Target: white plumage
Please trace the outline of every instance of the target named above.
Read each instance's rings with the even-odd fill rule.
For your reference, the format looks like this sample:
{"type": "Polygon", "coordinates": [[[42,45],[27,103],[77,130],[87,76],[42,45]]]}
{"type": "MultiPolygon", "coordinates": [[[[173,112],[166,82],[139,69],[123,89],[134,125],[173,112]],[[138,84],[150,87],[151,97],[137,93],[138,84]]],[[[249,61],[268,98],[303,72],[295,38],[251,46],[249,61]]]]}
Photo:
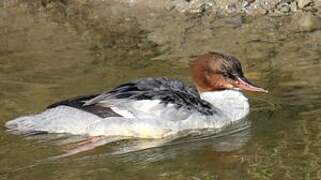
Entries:
{"type": "Polygon", "coordinates": [[[162,138],[168,136],[173,135],[182,131],[208,129],[219,130],[232,123],[245,117],[249,111],[249,105],[248,100],[241,92],[233,90],[226,90],[222,91],[218,91],[201,93],[201,98],[212,104],[221,111],[221,113],[210,115],[203,115],[197,111],[193,112],[184,110],[184,108],[178,108],[172,104],[165,105],[158,100],[141,100],[118,104],[110,108],[124,117],[114,117],[102,118],[93,114],[75,108],[62,105],[46,110],[41,113],[17,118],[6,123],[7,130],[17,133],[27,133],[36,131],[43,131],[51,133],[65,133],[85,135],[96,136],[122,136],[146,138],[162,138]]]}

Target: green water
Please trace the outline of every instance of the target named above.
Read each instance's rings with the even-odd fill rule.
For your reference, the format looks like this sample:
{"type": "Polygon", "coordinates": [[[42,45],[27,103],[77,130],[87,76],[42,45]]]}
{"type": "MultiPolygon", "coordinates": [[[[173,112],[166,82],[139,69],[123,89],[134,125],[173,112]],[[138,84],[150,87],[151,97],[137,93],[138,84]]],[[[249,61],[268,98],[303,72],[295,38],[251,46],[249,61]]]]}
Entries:
{"type": "Polygon", "coordinates": [[[0,6],[0,162],[0,179],[147,179],[296,179],[321,179],[321,61],[321,31],[299,32],[292,28],[291,24],[294,20],[290,17],[227,17],[175,15],[158,13],[141,15],[139,11],[131,12],[129,7],[123,5],[97,4],[54,4],[45,5],[15,1],[0,6]],[[5,130],[4,123],[16,117],[42,111],[48,104],[70,97],[100,92],[128,80],[149,76],[166,76],[183,80],[190,83],[189,62],[196,56],[209,50],[216,50],[233,54],[241,60],[247,76],[257,84],[269,90],[270,94],[247,94],[251,101],[251,112],[248,118],[249,128],[234,134],[224,136],[194,137],[183,138],[169,144],[156,146],[158,140],[126,140],[110,143],[92,150],[64,158],[49,160],[48,158],[61,154],[81,138],[68,135],[43,135],[35,137],[23,137],[9,134],[5,130]]]}

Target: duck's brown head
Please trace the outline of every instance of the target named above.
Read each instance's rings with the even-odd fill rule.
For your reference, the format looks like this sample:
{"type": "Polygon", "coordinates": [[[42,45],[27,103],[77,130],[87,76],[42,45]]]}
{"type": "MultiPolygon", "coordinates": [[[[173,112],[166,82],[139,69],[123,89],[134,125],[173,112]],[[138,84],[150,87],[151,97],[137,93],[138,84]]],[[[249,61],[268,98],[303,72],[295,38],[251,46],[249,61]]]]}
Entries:
{"type": "Polygon", "coordinates": [[[269,92],[255,85],[248,80],[244,75],[242,70],[241,63],[234,57],[215,52],[210,52],[200,56],[193,62],[192,66],[192,70],[193,78],[195,85],[200,92],[201,92],[230,89],[245,90],[250,91],[265,92],[269,92]]]}

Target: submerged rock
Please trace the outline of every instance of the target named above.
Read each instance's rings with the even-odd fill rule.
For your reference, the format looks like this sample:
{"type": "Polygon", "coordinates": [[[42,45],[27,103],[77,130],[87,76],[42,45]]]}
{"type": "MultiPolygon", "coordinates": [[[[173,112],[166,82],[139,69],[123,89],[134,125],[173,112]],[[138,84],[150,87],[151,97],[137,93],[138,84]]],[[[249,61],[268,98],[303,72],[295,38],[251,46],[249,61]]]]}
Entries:
{"type": "Polygon", "coordinates": [[[292,18],[292,21],[290,25],[292,30],[296,32],[310,32],[321,29],[321,18],[312,14],[312,13],[307,12],[309,13],[299,13],[295,14],[292,18]]]}

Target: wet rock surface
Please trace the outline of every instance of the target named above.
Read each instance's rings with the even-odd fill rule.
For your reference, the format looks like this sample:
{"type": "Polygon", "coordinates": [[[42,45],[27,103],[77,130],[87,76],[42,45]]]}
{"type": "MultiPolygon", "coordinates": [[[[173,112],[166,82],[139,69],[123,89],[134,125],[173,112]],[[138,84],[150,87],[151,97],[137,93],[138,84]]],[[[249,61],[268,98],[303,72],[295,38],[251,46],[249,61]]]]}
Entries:
{"type": "MultiPolygon", "coordinates": [[[[143,54],[149,57],[154,53],[161,54],[158,59],[174,57],[186,58],[213,49],[223,50],[229,46],[229,52],[236,53],[242,49],[239,44],[243,44],[253,37],[260,39],[267,37],[276,38],[284,38],[283,34],[294,32],[309,32],[320,31],[320,9],[321,5],[320,1],[306,0],[248,0],[244,1],[234,0],[219,1],[209,0],[192,0],[188,1],[178,0],[163,0],[150,2],[144,0],[100,1],[74,0],[70,1],[58,0],[45,0],[39,1],[33,0],[27,1],[5,1],[1,4],[4,11],[0,11],[0,27],[8,32],[8,25],[14,16],[16,6],[24,7],[25,11],[31,14],[36,12],[57,25],[66,27],[71,31],[79,32],[79,38],[85,41],[90,39],[88,46],[97,51],[107,48],[113,48],[134,53],[142,53],[134,50],[143,49],[143,54]],[[247,16],[250,14],[259,16],[247,16]],[[279,33],[277,37],[273,36],[279,33]],[[235,30],[239,31],[235,34],[235,30]]],[[[27,20],[20,25],[28,24],[27,20]]],[[[99,54],[106,54],[106,52],[99,52],[99,54]]],[[[112,54],[115,52],[107,52],[112,54]]]]}
{"type": "Polygon", "coordinates": [[[319,30],[321,29],[321,18],[317,16],[315,16],[311,13],[296,13],[292,18],[292,22],[290,25],[292,30],[296,32],[310,32],[314,31],[319,30]]]}
{"type": "MultiPolygon", "coordinates": [[[[180,12],[187,13],[202,13],[207,12],[214,13],[222,15],[228,15],[240,13],[251,15],[266,15],[264,14],[273,15],[286,15],[298,11],[318,11],[320,8],[320,2],[317,0],[161,0],[160,3],[158,2],[157,8],[164,8],[170,10],[174,10],[180,12]]],[[[126,1],[131,4],[141,5],[146,4],[150,4],[150,2],[146,0],[130,0],[126,1]]]]}
{"type": "MultiPolygon", "coordinates": [[[[79,39],[87,42],[86,46],[97,53],[103,58],[128,52],[134,57],[138,54],[148,57],[152,56],[157,59],[169,58],[188,59],[193,56],[214,49],[242,55],[243,45],[252,41],[271,41],[286,38],[287,33],[297,32],[302,33],[320,31],[321,27],[320,12],[321,2],[311,0],[248,0],[244,1],[234,0],[221,1],[207,0],[197,0],[183,1],[177,0],[152,2],[143,0],[101,1],[83,1],[45,0],[39,1],[33,0],[28,2],[22,1],[5,1],[2,5],[4,11],[0,14],[1,26],[8,30],[8,23],[14,16],[16,6],[24,7],[25,11],[32,14],[36,13],[57,25],[63,26],[71,31],[79,34],[79,39]],[[106,52],[105,48],[113,48],[118,50],[106,52]],[[249,14],[260,16],[247,16],[249,14]],[[160,54],[157,58],[154,54],[160,54]]],[[[258,52],[250,51],[246,54],[265,54],[264,50],[258,52]]]]}

